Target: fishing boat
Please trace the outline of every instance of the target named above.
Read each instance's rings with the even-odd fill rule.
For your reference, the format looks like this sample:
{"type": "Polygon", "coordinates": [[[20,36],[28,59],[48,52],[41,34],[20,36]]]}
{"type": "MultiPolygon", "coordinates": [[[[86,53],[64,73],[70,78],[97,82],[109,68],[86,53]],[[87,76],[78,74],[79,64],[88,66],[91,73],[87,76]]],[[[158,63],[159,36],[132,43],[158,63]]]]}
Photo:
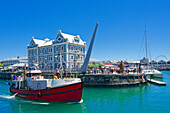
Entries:
{"type": "MultiPolygon", "coordinates": [[[[25,68],[24,71],[24,76],[13,76],[13,79],[11,83],[10,84],[10,91],[11,93],[16,95],[16,96],[28,99],[30,99],[42,101],[81,101],[83,88],[82,84],[82,80],[79,78],[60,78],[56,76],[53,76],[53,79],[46,79],[42,76],[42,72],[39,70],[38,69],[34,70],[28,70],[27,72],[25,68]]],[[[78,73],[86,73],[93,45],[95,37],[95,36],[97,29],[98,23],[97,21],[96,25],[90,44],[88,50],[85,60],[83,64],[78,71],[78,73]]]]}
{"type": "Polygon", "coordinates": [[[45,101],[80,101],[82,97],[82,90],[83,92],[82,82],[80,78],[63,78],[65,79],[54,77],[54,79],[44,79],[43,75],[42,77],[42,72],[39,70],[31,70],[26,73],[26,77],[24,80],[24,76],[14,77],[14,79],[10,87],[10,92],[13,94],[17,94],[16,96],[28,99],[31,99],[45,101]]]}

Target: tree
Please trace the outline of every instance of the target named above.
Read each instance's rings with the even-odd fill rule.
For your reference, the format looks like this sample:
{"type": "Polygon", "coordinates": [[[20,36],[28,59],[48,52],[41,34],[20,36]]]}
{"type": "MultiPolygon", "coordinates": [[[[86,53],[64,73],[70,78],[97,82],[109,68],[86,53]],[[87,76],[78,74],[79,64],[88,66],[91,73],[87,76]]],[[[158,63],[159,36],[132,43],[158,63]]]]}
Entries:
{"type": "Polygon", "coordinates": [[[0,64],[0,67],[4,66],[2,65],[4,64],[0,64]]]}
{"type": "Polygon", "coordinates": [[[103,64],[99,62],[98,61],[97,67],[102,66],[103,66],[103,64]]]}

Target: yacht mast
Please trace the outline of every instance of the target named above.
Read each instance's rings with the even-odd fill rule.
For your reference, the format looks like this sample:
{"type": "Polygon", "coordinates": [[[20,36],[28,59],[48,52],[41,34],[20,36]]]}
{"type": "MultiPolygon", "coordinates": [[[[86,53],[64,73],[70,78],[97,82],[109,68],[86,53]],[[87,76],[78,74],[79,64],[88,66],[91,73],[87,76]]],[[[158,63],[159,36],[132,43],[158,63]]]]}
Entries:
{"type": "Polygon", "coordinates": [[[147,33],[146,28],[146,22],[145,25],[145,38],[146,46],[145,44],[146,48],[146,60],[148,57],[148,53],[147,50],[148,52],[147,48],[148,49],[147,45],[148,45],[147,33]]]}
{"type": "MultiPolygon", "coordinates": [[[[146,60],[148,58],[149,60],[148,55],[148,50],[149,52],[150,62],[152,59],[151,58],[151,54],[148,42],[148,40],[146,28],[146,22],[145,24],[145,35],[146,47],[146,60]]],[[[148,64],[147,63],[147,65],[148,65],[148,64]]]]}

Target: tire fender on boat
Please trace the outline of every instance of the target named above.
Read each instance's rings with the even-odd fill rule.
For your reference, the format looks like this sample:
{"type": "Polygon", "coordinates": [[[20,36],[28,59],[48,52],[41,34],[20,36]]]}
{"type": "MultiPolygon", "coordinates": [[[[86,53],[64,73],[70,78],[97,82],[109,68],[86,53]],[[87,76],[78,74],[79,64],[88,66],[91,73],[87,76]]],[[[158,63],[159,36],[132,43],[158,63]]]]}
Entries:
{"type": "Polygon", "coordinates": [[[37,93],[37,97],[39,98],[43,96],[42,95],[39,91],[39,93],[37,93]]]}

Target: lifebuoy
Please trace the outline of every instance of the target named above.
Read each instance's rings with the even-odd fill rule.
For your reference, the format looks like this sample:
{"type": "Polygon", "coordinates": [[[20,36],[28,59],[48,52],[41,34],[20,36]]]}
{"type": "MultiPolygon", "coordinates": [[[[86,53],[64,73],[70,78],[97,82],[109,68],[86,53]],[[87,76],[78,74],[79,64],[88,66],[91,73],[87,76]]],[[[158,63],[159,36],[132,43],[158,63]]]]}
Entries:
{"type": "Polygon", "coordinates": [[[42,95],[39,91],[39,93],[37,93],[37,97],[39,98],[43,96],[42,95]]]}

